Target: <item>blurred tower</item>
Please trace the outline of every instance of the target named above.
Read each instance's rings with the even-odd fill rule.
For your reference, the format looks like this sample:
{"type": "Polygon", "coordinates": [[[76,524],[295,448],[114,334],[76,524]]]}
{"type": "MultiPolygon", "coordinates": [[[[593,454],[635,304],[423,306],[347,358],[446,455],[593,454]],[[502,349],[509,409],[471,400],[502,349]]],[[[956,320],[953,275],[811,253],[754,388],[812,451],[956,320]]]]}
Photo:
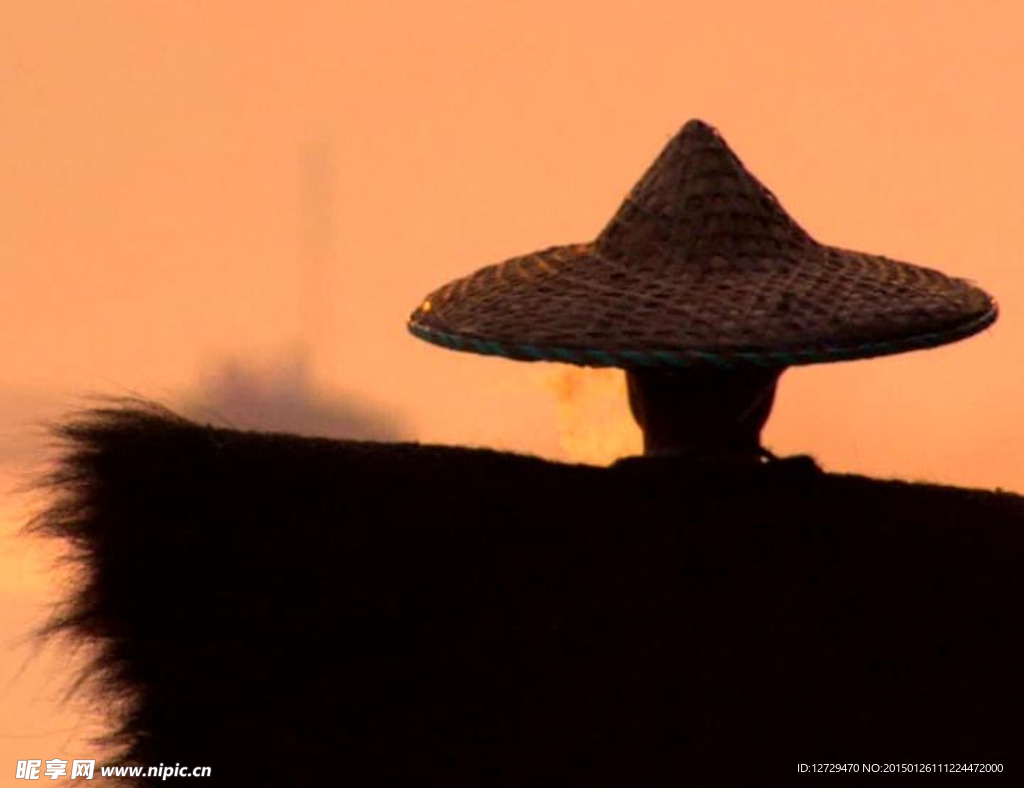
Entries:
{"type": "Polygon", "coordinates": [[[297,362],[304,365],[307,375],[315,372],[319,347],[328,329],[332,288],[331,263],[336,241],[335,209],[336,205],[336,166],[334,144],[330,134],[325,131],[318,136],[310,137],[299,146],[299,161],[298,206],[300,283],[299,298],[300,320],[296,348],[297,362]]]}

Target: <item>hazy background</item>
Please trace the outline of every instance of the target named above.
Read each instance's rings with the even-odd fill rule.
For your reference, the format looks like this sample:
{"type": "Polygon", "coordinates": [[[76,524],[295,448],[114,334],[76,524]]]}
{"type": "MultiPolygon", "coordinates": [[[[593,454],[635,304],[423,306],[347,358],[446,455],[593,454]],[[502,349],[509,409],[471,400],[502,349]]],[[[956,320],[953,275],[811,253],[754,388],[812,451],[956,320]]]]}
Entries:
{"type": "MultiPolygon", "coordinates": [[[[602,462],[638,447],[617,376],[477,357],[437,349],[408,336],[404,320],[423,295],[448,279],[536,247],[592,239],[670,136],[692,116],[712,123],[806,229],[823,241],[929,265],[979,282],[998,298],[1003,314],[993,330],[956,346],[892,358],[792,370],[785,375],[766,443],[778,453],[813,452],[828,469],[1024,491],[1020,238],[1024,201],[1024,54],[1020,45],[1024,6],[1014,0],[857,2],[482,2],[360,0],[288,3],[105,0],[21,3],[0,1],[0,312],[5,377],[0,384],[0,477],[5,491],[26,478],[42,457],[38,425],[84,403],[83,394],[135,394],[237,426],[493,446],[555,458],[602,462]]],[[[70,661],[57,649],[34,654],[28,634],[67,579],[41,546],[12,537],[32,500],[4,494],[0,516],[0,775],[19,758],[92,758],[88,720],[60,699],[70,661]]]]}

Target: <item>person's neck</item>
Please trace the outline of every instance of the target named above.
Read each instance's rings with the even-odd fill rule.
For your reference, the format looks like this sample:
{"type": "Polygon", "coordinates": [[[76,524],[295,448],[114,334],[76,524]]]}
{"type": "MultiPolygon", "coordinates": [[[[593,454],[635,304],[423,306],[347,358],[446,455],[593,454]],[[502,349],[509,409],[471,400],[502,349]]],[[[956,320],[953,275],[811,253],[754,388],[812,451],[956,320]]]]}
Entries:
{"type": "Polygon", "coordinates": [[[644,457],[672,458],[740,463],[758,464],[771,457],[770,452],[763,448],[758,440],[739,442],[716,442],[670,441],[660,440],[645,434],[644,443],[644,457]]]}

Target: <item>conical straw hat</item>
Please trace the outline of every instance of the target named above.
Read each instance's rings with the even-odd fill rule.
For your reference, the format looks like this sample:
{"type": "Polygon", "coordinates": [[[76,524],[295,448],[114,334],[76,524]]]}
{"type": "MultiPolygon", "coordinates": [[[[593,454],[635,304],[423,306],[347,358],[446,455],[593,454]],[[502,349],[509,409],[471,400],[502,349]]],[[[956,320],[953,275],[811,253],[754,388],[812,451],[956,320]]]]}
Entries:
{"type": "Polygon", "coordinates": [[[784,366],[880,356],[950,343],[981,331],[997,318],[994,299],[974,285],[928,268],[819,244],[791,219],[773,195],[742,164],[715,129],[694,119],[675,136],[625,200],[616,214],[594,242],[552,247],[482,268],[431,293],[412,314],[408,329],[419,338],[453,349],[523,360],[550,360],[590,366],[641,367],[736,366],[746,364],[784,366]]]}

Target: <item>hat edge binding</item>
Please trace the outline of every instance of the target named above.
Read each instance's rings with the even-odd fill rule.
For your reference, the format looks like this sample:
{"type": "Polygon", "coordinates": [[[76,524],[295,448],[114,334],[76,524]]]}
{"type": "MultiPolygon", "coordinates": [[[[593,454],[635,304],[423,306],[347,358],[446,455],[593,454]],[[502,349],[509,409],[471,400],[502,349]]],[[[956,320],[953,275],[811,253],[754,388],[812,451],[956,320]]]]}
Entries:
{"type": "Polygon", "coordinates": [[[546,346],[473,337],[447,332],[426,325],[412,317],[408,323],[408,330],[417,338],[448,349],[521,361],[545,361],[589,367],[681,369],[712,366],[724,369],[736,369],[751,365],[766,367],[804,366],[809,364],[859,360],[939,347],[965,339],[990,327],[998,317],[998,307],[993,299],[989,310],[973,319],[940,331],[930,331],[894,339],[841,346],[782,349],[774,351],[712,350],[656,350],[646,351],[546,346]]]}

